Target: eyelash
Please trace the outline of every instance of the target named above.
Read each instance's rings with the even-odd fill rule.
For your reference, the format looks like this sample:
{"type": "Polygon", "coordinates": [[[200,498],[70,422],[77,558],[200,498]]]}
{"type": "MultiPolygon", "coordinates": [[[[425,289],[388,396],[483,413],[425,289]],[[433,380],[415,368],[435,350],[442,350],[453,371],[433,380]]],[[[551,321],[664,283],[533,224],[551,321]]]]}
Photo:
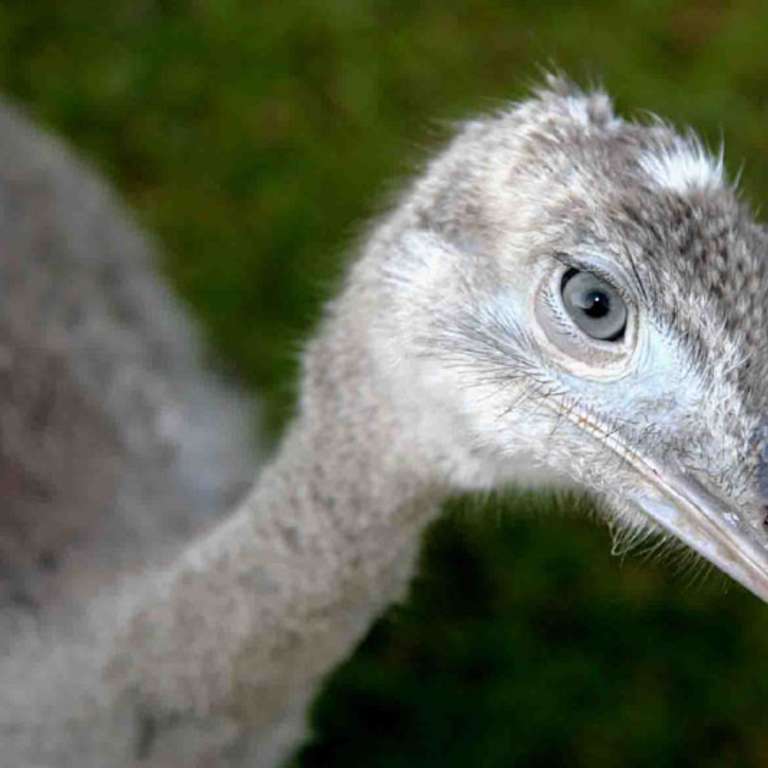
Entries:
{"type": "MultiPolygon", "coordinates": [[[[559,295],[556,296],[556,290],[551,290],[546,292],[544,300],[553,317],[557,323],[559,330],[572,340],[577,341],[583,341],[582,336],[575,328],[573,323],[568,316],[564,309],[559,295]]],[[[562,279],[562,275],[558,284],[559,285],[562,279]]]]}
{"type": "Polygon", "coordinates": [[[569,254],[564,252],[554,252],[554,258],[567,269],[572,269],[584,272],[589,272],[599,277],[603,280],[615,290],[629,308],[634,304],[633,298],[625,288],[615,280],[615,276],[598,266],[587,262],[583,262],[569,254]]]}

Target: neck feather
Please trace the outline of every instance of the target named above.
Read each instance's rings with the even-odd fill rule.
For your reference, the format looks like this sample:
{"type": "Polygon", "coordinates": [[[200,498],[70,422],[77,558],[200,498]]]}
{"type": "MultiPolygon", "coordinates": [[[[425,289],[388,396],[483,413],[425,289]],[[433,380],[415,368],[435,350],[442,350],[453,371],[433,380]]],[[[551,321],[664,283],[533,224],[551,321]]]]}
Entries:
{"type": "Polygon", "coordinates": [[[373,620],[391,602],[401,597],[412,573],[421,533],[436,513],[442,494],[421,472],[419,459],[403,441],[404,431],[380,409],[369,391],[356,389],[356,409],[313,408],[310,400],[288,433],[274,462],[265,468],[254,489],[235,515],[181,557],[132,618],[108,669],[117,688],[130,689],[145,719],[174,725],[170,730],[188,737],[185,720],[208,721],[220,715],[249,746],[249,759],[259,758],[255,765],[271,765],[303,729],[302,713],[326,673],[349,654],[373,620]]]}

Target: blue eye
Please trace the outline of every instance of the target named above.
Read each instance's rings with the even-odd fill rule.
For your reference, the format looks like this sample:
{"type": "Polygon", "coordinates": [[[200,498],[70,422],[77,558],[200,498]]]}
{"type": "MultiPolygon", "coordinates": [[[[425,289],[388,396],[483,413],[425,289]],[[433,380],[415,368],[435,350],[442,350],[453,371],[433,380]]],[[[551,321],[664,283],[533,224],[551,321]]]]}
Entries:
{"type": "Polygon", "coordinates": [[[593,273],[574,269],[570,269],[564,274],[561,286],[562,299],[567,312],[576,326],[590,338],[603,341],[620,341],[624,336],[628,314],[626,304],[613,286],[593,273]]]}

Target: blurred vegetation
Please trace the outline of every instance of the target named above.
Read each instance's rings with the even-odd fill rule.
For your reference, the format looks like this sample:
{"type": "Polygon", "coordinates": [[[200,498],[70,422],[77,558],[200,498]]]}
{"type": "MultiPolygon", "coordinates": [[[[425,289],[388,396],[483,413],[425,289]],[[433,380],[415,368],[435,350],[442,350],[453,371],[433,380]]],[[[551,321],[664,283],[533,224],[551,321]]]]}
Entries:
{"type": "MultiPolygon", "coordinates": [[[[213,348],[265,401],[273,435],[290,413],[296,353],[343,266],[343,254],[381,200],[442,137],[449,122],[521,95],[541,64],[556,63],[581,81],[602,80],[622,110],[647,109],[697,127],[713,145],[724,139],[732,172],[744,165],[743,188],[758,203],[768,189],[768,4],[755,0],[728,3],[636,0],[604,2],[341,0],[120,0],[99,4],[84,0],[28,0],[0,5],[0,85],[44,123],[66,137],[107,174],[165,247],[167,273],[203,323],[213,348]]],[[[552,502],[519,497],[482,512],[458,502],[431,534],[411,600],[381,620],[352,660],[334,676],[315,707],[315,737],[297,759],[296,766],[481,766],[768,766],[768,610],[717,576],[691,586],[674,561],[611,558],[608,534],[579,514],[551,514],[552,502]]]]}

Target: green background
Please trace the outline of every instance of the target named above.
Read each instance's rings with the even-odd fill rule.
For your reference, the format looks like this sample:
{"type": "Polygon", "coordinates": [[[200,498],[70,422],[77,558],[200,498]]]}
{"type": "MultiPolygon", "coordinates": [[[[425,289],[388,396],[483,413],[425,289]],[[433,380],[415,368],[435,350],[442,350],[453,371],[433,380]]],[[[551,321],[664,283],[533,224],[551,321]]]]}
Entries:
{"type": "MultiPolygon", "coordinates": [[[[273,438],[291,411],[296,353],[339,275],[346,250],[378,206],[458,119],[522,95],[541,65],[557,64],[582,82],[603,81],[623,111],[646,109],[697,127],[711,144],[725,139],[730,171],[744,167],[742,187],[758,204],[768,191],[768,4],[762,2],[491,2],[331,0],[293,1],[28,0],[0,5],[0,85],[42,122],[64,136],[104,171],[165,248],[167,274],[204,324],[212,348],[264,401],[273,438]]],[[[457,502],[429,537],[420,574],[408,603],[392,610],[377,624],[353,659],[336,673],[314,709],[315,738],[296,759],[296,766],[499,766],[768,766],[768,609],[716,574],[704,580],[680,558],[611,557],[609,535],[570,503],[519,496],[506,502],[457,502]]]]}

